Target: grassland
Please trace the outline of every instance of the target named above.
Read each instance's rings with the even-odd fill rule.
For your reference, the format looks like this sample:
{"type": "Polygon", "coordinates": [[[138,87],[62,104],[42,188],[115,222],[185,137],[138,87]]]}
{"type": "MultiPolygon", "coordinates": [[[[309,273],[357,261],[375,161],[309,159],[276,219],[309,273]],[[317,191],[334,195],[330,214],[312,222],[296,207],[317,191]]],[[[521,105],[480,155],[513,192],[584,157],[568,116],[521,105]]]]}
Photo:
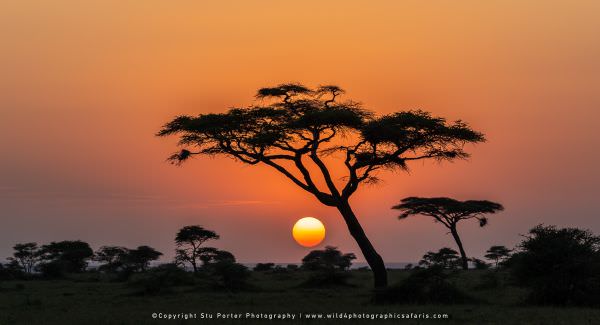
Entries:
{"type": "MultiPolygon", "coordinates": [[[[62,280],[10,281],[0,283],[0,324],[156,324],[160,323],[179,324],[206,323],[211,324],[297,323],[302,324],[374,324],[379,323],[402,324],[600,324],[600,309],[580,308],[533,307],[521,304],[527,292],[503,282],[498,286],[488,286],[483,271],[458,272],[452,276],[452,282],[476,299],[476,303],[451,305],[404,305],[394,304],[376,305],[371,303],[371,277],[368,271],[353,270],[349,286],[322,288],[303,288],[299,285],[306,279],[307,274],[301,271],[286,273],[265,273],[253,272],[250,281],[253,289],[241,292],[226,292],[210,290],[194,285],[178,286],[156,295],[142,295],[127,282],[107,282],[97,276],[83,275],[62,280]],[[323,317],[334,312],[338,313],[399,314],[448,314],[448,319],[401,319],[387,320],[349,319],[318,320],[298,319],[298,313],[323,313],[323,317]],[[255,319],[216,319],[216,313],[293,313],[297,319],[290,321],[255,319]],[[183,313],[196,314],[197,319],[179,320],[152,319],[152,313],[174,314],[183,313]],[[202,313],[213,314],[214,319],[200,319],[202,313]]],[[[390,280],[394,284],[408,275],[404,270],[390,270],[390,280]]]]}

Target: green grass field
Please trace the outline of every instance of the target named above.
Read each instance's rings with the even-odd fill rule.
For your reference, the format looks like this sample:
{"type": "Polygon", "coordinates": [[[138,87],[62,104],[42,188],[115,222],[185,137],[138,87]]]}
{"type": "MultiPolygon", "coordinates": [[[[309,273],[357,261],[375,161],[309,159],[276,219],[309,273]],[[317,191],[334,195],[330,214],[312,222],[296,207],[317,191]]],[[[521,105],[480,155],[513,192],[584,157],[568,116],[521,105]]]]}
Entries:
{"type": "MultiPolygon", "coordinates": [[[[292,323],[307,324],[327,323],[332,324],[382,323],[431,324],[440,323],[449,324],[600,324],[600,309],[584,308],[529,307],[522,304],[526,291],[503,283],[495,288],[484,288],[483,271],[458,272],[452,278],[453,282],[476,299],[478,303],[454,305],[375,305],[370,302],[371,272],[355,270],[351,272],[350,286],[330,288],[299,288],[300,284],[306,279],[307,274],[301,271],[279,274],[253,272],[250,281],[254,289],[242,292],[217,292],[192,285],[175,287],[167,292],[156,295],[140,295],[128,283],[99,281],[97,276],[83,275],[59,281],[8,281],[0,283],[0,324],[152,324],[163,323],[176,324],[207,323],[222,324],[285,323],[281,320],[247,319],[217,319],[216,313],[294,313],[296,318],[292,323]],[[395,319],[391,320],[349,319],[326,319],[327,314],[335,313],[401,314],[448,314],[448,319],[395,319]],[[196,314],[197,319],[185,320],[152,319],[152,313],[174,314],[181,313],[196,314]],[[298,313],[323,313],[324,320],[299,319],[298,313]],[[213,319],[200,319],[202,313],[213,313],[213,319]]],[[[390,270],[390,283],[397,282],[407,275],[406,271],[390,270]]]]}

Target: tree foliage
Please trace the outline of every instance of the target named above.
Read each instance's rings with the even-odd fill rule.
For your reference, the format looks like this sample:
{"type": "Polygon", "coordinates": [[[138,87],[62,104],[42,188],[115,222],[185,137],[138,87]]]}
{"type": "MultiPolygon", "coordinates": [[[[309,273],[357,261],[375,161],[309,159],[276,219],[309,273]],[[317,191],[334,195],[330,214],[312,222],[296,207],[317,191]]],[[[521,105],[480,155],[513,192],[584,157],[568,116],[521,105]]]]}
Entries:
{"type": "Polygon", "coordinates": [[[263,163],[276,169],[302,188],[316,196],[324,204],[334,206],[342,199],[346,199],[355,192],[360,183],[374,180],[374,172],[383,168],[408,168],[407,162],[424,159],[450,160],[469,156],[463,149],[464,144],[484,141],[483,134],[472,130],[466,123],[459,121],[449,123],[445,119],[420,110],[405,111],[382,116],[376,116],[356,102],[337,100],[344,91],[336,86],[323,86],[311,89],[299,84],[283,84],[275,87],[259,89],[256,97],[263,100],[260,105],[233,108],[224,113],[213,113],[194,116],[179,116],[168,123],[158,132],[159,136],[178,135],[184,149],[170,157],[171,162],[180,163],[195,155],[225,155],[249,164],[263,163]],[[336,188],[323,157],[335,153],[341,153],[347,172],[346,182],[342,188],[336,188]],[[326,182],[327,189],[318,188],[306,165],[305,159],[313,162],[319,169],[326,182]]]}
{"type": "Polygon", "coordinates": [[[98,250],[96,251],[93,257],[94,261],[101,263],[98,270],[110,272],[115,272],[120,269],[124,267],[130,250],[124,247],[116,246],[103,246],[98,250]]]}
{"type": "Polygon", "coordinates": [[[494,245],[496,246],[492,246],[485,252],[487,253],[483,256],[487,259],[494,261],[494,264],[497,268],[499,264],[505,260],[510,257],[511,250],[504,246],[500,245],[494,245]]]}
{"type": "Polygon", "coordinates": [[[345,270],[349,269],[352,263],[352,260],[356,259],[355,254],[351,253],[344,254],[335,247],[330,246],[326,246],[324,250],[313,250],[302,259],[302,267],[309,270],[345,270]]]}
{"type": "Polygon", "coordinates": [[[548,226],[538,225],[529,231],[529,235],[519,244],[520,252],[513,255],[508,263],[513,275],[518,282],[527,287],[531,288],[530,301],[534,303],[562,305],[600,305],[600,237],[595,235],[588,231],[575,228],[558,228],[554,226],[548,226]]]}
{"type": "Polygon", "coordinates": [[[36,265],[40,259],[40,248],[37,243],[33,242],[26,243],[21,243],[17,244],[13,247],[14,251],[13,256],[8,258],[8,260],[13,261],[22,269],[25,273],[30,274],[34,271],[36,265]]]}
{"type": "Polygon", "coordinates": [[[181,228],[176,235],[175,242],[177,247],[176,252],[176,261],[179,263],[189,263],[195,272],[197,272],[199,261],[208,262],[216,257],[214,255],[218,254],[218,250],[214,248],[201,247],[206,241],[219,239],[219,236],[213,231],[205,229],[198,225],[192,225],[181,228]]]}
{"type": "Polygon", "coordinates": [[[461,201],[450,198],[442,197],[427,198],[415,197],[409,197],[402,200],[401,203],[392,208],[402,211],[398,218],[403,219],[413,215],[422,215],[431,217],[437,222],[441,223],[448,228],[452,227],[462,220],[472,219],[476,219],[481,227],[487,225],[488,221],[484,214],[491,214],[504,210],[501,204],[485,200],[471,200],[461,201]]]}
{"type": "Polygon", "coordinates": [[[86,269],[88,261],[93,255],[93,251],[88,243],[78,240],[74,241],[68,241],[52,242],[49,244],[42,246],[39,252],[40,259],[42,262],[40,266],[43,272],[44,270],[53,275],[59,275],[63,273],[77,273],[82,272],[86,269]]]}
{"type": "Polygon", "coordinates": [[[459,257],[458,252],[450,248],[444,247],[435,252],[430,251],[425,254],[422,259],[419,263],[420,266],[429,267],[440,267],[446,269],[452,269],[456,268],[459,264],[459,257]]]}

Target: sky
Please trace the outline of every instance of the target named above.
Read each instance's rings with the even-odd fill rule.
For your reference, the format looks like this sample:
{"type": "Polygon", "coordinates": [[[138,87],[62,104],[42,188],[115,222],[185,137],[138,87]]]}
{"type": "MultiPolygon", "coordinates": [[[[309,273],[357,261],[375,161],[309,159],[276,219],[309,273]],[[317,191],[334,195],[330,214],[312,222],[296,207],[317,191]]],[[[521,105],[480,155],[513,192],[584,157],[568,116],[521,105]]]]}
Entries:
{"type": "Polygon", "coordinates": [[[451,163],[421,162],[411,165],[410,173],[382,173],[383,182],[361,188],[350,201],[371,242],[387,262],[417,261],[426,251],[454,245],[446,230],[426,217],[418,216],[399,221],[391,207],[407,196],[446,196],[462,199],[487,199],[502,203],[507,210],[491,217],[488,227],[479,228],[476,222],[466,222],[459,227],[468,256],[480,256],[492,245],[514,246],[530,228],[540,223],[587,228],[600,234],[597,200],[600,195],[600,135],[598,121],[600,117],[600,26],[598,1],[301,1],[112,1],[30,1],[0,1],[0,258],[10,256],[14,243],[84,239],[96,249],[102,245],[153,246],[164,253],[163,262],[173,258],[175,232],[183,226],[197,224],[215,231],[222,237],[210,245],[231,251],[242,262],[297,262],[311,250],[294,243],[290,229],[300,217],[313,216],[323,221],[328,235],[319,248],[332,244],[343,251],[359,253],[340,216],[266,166],[247,166],[226,158],[198,158],[178,168],[164,161],[176,148],[176,139],[153,136],[174,115],[224,112],[231,106],[253,105],[256,89],[285,82],[300,82],[310,86],[335,83],[347,91],[345,98],[356,100],[379,114],[418,108],[452,120],[461,119],[486,135],[487,143],[466,147],[472,158],[451,163]]]}

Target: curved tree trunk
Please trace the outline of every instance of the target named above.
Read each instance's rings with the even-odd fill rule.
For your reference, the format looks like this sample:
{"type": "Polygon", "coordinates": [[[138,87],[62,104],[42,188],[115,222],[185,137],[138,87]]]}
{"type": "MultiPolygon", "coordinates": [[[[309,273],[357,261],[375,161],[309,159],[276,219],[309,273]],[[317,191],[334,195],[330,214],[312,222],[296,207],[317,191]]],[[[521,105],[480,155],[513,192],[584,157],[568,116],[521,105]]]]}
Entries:
{"type": "Polygon", "coordinates": [[[357,243],[361,251],[372,271],[374,276],[374,286],[376,290],[384,289],[387,285],[387,271],[382,258],[376,251],[367,237],[359,222],[347,201],[340,203],[337,208],[343,217],[348,227],[350,233],[357,243]]]}
{"type": "Polygon", "coordinates": [[[457,231],[456,227],[451,227],[450,231],[459,249],[461,256],[461,260],[462,268],[465,270],[469,269],[468,268],[468,259],[467,257],[460,238],[457,231]]]}

